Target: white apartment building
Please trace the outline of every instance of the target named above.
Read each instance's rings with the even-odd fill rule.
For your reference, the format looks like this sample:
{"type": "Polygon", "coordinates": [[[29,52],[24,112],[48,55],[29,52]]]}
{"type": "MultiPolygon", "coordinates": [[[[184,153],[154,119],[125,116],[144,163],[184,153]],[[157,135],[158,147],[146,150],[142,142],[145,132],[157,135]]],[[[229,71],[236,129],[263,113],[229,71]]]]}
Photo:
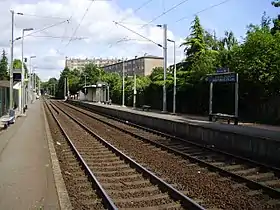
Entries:
{"type": "Polygon", "coordinates": [[[123,67],[124,69],[125,75],[129,76],[133,76],[135,71],[136,76],[137,75],[142,76],[146,76],[150,75],[155,67],[163,67],[163,57],[154,56],[148,55],[149,56],[145,56],[134,58],[135,59],[125,60],[124,62],[120,60],[117,62],[113,64],[104,66],[103,69],[104,67],[105,72],[109,72],[112,73],[114,72],[119,74],[122,75],[123,67]]]}
{"type": "Polygon", "coordinates": [[[98,66],[99,67],[104,67],[104,66],[113,64],[118,62],[118,59],[116,58],[111,59],[95,58],[90,59],[88,58],[84,59],[74,58],[70,58],[66,57],[65,63],[65,67],[66,66],[71,70],[75,69],[82,70],[85,65],[91,63],[92,63],[98,66]]]}

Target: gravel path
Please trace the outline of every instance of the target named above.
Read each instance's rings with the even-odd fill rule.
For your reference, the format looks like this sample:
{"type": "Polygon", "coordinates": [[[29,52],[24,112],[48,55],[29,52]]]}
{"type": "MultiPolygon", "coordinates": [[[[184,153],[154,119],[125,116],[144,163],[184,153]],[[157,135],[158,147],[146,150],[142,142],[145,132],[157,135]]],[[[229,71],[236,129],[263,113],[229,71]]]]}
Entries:
{"type": "Polygon", "coordinates": [[[271,204],[271,200],[263,195],[252,191],[245,186],[223,177],[216,173],[211,172],[178,156],[168,153],[148,144],[146,144],[139,140],[131,136],[109,126],[95,120],[64,105],[63,109],[72,113],[75,113],[75,116],[93,129],[98,134],[103,137],[140,163],[144,165],[161,177],[173,184],[179,189],[185,192],[189,196],[197,200],[201,200],[201,204],[207,208],[214,207],[225,209],[278,209],[271,204]]]}

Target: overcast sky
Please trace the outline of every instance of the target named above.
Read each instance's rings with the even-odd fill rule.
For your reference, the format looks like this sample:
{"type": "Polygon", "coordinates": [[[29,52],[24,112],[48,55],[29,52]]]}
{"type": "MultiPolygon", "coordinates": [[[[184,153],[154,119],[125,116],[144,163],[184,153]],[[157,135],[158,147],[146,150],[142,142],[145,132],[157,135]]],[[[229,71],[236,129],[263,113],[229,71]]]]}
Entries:
{"type": "MultiPolygon", "coordinates": [[[[151,42],[146,41],[139,36],[120,26],[113,23],[113,21],[122,21],[121,24],[147,37],[157,43],[162,43],[163,38],[162,29],[156,27],[156,24],[168,23],[168,38],[176,40],[178,46],[189,33],[190,24],[193,19],[193,15],[198,12],[213,5],[223,2],[223,0],[150,0],[113,0],[109,1],[101,0],[92,2],[88,0],[51,0],[47,1],[29,0],[0,0],[0,12],[1,16],[0,27],[1,34],[0,39],[0,47],[6,50],[10,57],[9,41],[11,38],[11,17],[10,8],[25,15],[15,15],[15,38],[21,36],[21,32],[23,28],[34,28],[34,32],[25,32],[33,34],[24,38],[24,54],[26,58],[35,55],[38,57],[33,60],[33,64],[37,67],[37,71],[42,80],[46,80],[52,77],[59,77],[60,72],[64,68],[65,56],[78,58],[93,57],[115,57],[120,58],[124,57],[131,58],[135,56],[140,56],[146,53],[151,55],[162,56],[162,49],[151,42]],[[143,26],[165,11],[168,12],[147,25],[143,26]],[[170,12],[168,10],[180,2],[184,2],[170,12]],[[38,33],[33,33],[52,25],[56,25],[38,33]],[[69,37],[73,36],[75,31],[74,39],[69,42],[69,37]],[[117,42],[125,38],[130,41],[117,42]],[[137,9],[146,2],[146,4],[141,9],[137,9]],[[57,17],[55,18],[43,18],[45,17],[57,17]],[[77,26],[81,23],[79,29],[77,26]]],[[[259,23],[262,14],[265,10],[271,16],[276,16],[278,10],[272,7],[269,0],[229,0],[229,1],[216,7],[210,9],[199,14],[203,26],[207,29],[216,30],[218,36],[222,36],[225,30],[232,29],[237,37],[243,36],[246,30],[246,26],[251,23],[259,23]]],[[[15,58],[20,58],[21,54],[21,42],[16,40],[14,50],[15,58]]],[[[168,62],[170,65],[173,61],[173,49],[171,44],[169,44],[168,53],[168,62]]],[[[182,49],[177,46],[177,61],[181,60],[183,57],[182,49]]]]}

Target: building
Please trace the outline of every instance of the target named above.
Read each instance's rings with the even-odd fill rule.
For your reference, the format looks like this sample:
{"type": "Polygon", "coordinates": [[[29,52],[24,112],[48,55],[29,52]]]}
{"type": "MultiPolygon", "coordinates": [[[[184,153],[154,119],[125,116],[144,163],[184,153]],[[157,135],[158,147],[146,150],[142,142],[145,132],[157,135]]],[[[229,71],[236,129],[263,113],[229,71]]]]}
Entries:
{"type": "Polygon", "coordinates": [[[122,76],[123,66],[124,64],[124,71],[127,76],[133,76],[135,70],[136,74],[137,75],[142,76],[146,76],[151,74],[153,69],[156,67],[163,67],[163,59],[162,57],[152,56],[145,56],[141,57],[123,61],[119,60],[119,62],[114,64],[104,66],[104,71],[107,72],[113,73],[114,72],[118,73],[122,76]]]}
{"type": "Polygon", "coordinates": [[[87,59],[89,58],[84,59],[72,58],[67,58],[66,56],[65,66],[66,66],[71,70],[76,69],[74,68],[81,70],[87,64],[92,63],[98,66],[98,67],[102,67],[104,66],[113,64],[118,62],[118,60],[117,58],[111,59],[105,59],[99,58],[87,59]]]}

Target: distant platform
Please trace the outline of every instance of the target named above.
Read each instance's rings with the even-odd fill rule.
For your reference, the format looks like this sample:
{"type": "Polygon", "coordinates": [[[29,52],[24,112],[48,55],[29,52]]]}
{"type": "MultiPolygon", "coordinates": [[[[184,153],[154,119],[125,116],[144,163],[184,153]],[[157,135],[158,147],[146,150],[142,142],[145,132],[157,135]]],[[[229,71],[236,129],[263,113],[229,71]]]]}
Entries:
{"type": "Polygon", "coordinates": [[[228,124],[216,122],[210,122],[207,118],[185,115],[173,115],[169,113],[156,112],[152,111],[144,111],[137,109],[133,109],[130,107],[124,107],[117,105],[107,105],[100,103],[70,100],[69,103],[78,103],[95,111],[144,126],[188,140],[201,143],[207,146],[215,147],[228,152],[233,153],[257,160],[267,160],[267,162],[275,164],[280,164],[280,127],[265,125],[260,125],[241,123],[241,125],[228,124]]]}
{"type": "Polygon", "coordinates": [[[183,114],[179,114],[174,115],[171,113],[161,113],[161,111],[152,110],[150,111],[142,111],[140,108],[134,109],[131,107],[123,107],[119,105],[111,104],[113,105],[107,105],[100,103],[91,102],[85,101],[81,102],[99,106],[119,110],[131,112],[137,114],[145,115],[168,120],[187,123],[194,125],[202,126],[206,128],[215,129],[222,131],[231,132],[249,136],[264,138],[267,138],[272,140],[276,140],[280,141],[280,126],[276,126],[260,124],[249,123],[239,122],[239,125],[228,124],[220,122],[210,122],[207,117],[191,115],[183,114]]]}

